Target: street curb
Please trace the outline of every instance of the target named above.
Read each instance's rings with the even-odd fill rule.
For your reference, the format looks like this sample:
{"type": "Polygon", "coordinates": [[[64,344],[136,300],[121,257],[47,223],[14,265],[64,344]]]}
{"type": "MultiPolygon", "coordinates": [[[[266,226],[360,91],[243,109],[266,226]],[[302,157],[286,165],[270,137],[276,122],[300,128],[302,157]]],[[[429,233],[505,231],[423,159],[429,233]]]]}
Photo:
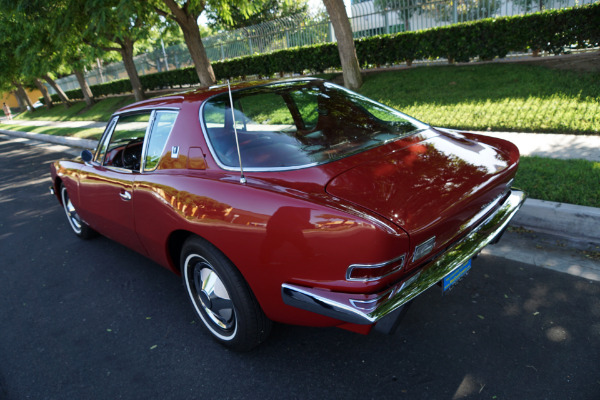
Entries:
{"type": "MultiPolygon", "coordinates": [[[[573,240],[600,243],[600,208],[589,207],[527,198],[523,205],[509,225],[567,238],[573,240]]],[[[59,137],[50,135],[6,130],[0,129],[0,133],[12,136],[47,142],[84,149],[94,149],[98,142],[93,140],[69,137],[59,137]]]]}
{"type": "Polygon", "coordinates": [[[513,226],[518,226],[535,231],[568,238],[573,240],[600,243],[600,208],[591,207],[533,199],[526,199],[521,209],[510,223],[513,226]]]}
{"type": "Polygon", "coordinates": [[[94,149],[97,144],[97,140],[84,139],[80,138],[56,136],[44,134],[0,129],[0,132],[9,136],[41,141],[51,143],[84,149],[94,149]]]}

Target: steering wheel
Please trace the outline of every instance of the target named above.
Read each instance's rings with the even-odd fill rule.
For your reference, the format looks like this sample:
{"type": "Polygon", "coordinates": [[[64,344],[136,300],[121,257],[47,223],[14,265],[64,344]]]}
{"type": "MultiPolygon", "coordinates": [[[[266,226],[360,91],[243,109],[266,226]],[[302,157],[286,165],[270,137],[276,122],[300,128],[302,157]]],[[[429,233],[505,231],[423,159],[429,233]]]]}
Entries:
{"type": "Polygon", "coordinates": [[[121,153],[121,161],[123,168],[126,168],[134,170],[139,169],[140,165],[140,161],[137,152],[133,151],[127,151],[131,146],[140,143],[135,140],[131,140],[126,145],[121,153]]]}

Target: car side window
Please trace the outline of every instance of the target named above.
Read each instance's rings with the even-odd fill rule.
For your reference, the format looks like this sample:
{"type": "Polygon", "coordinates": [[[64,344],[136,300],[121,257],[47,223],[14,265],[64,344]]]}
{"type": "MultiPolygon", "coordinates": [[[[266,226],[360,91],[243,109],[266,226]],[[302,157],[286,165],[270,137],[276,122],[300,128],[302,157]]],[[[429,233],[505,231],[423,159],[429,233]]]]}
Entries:
{"type": "Polygon", "coordinates": [[[105,153],[102,165],[128,169],[134,171],[139,171],[141,162],[143,144],[151,113],[146,113],[120,116],[104,152],[105,153]]]}
{"type": "Polygon", "coordinates": [[[111,135],[115,125],[118,118],[114,117],[109,123],[102,138],[97,150],[95,161],[102,165],[102,161],[103,162],[111,135]]]}
{"type": "Polygon", "coordinates": [[[154,120],[148,142],[145,159],[144,171],[152,171],[156,168],[163,153],[165,145],[176,120],[178,113],[173,111],[157,111],[154,120]]]}

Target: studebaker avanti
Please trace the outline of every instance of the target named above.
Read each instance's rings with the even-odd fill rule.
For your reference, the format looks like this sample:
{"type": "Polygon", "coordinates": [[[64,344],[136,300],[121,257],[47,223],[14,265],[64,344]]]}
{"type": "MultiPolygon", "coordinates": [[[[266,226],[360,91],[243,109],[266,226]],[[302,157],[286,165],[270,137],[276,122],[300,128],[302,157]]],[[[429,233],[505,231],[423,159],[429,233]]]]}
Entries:
{"type": "Polygon", "coordinates": [[[62,205],[74,234],[87,239],[97,232],[131,248],[181,276],[193,308],[213,338],[236,350],[252,349],[267,338],[273,322],[315,326],[335,326],[366,334],[375,326],[385,331],[393,330],[409,303],[422,292],[439,283],[446,291],[468,271],[471,259],[485,246],[497,240],[523,202],[525,194],[510,187],[518,167],[519,153],[514,144],[500,139],[432,127],[391,108],[329,82],[317,79],[291,79],[213,87],[144,101],[123,108],[112,116],[94,152],[84,151],[78,159],[57,161],[51,165],[52,190],[62,205]]]}

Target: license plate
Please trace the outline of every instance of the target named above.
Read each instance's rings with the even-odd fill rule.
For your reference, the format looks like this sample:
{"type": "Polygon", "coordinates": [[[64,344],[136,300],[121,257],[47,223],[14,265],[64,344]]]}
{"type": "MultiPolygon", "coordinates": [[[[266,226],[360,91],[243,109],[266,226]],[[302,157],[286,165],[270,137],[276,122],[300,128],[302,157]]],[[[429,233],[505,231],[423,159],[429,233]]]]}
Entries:
{"type": "Polygon", "coordinates": [[[458,268],[451,273],[442,280],[442,285],[443,293],[447,292],[455,284],[462,278],[467,274],[471,267],[471,260],[470,260],[458,268]]]}

